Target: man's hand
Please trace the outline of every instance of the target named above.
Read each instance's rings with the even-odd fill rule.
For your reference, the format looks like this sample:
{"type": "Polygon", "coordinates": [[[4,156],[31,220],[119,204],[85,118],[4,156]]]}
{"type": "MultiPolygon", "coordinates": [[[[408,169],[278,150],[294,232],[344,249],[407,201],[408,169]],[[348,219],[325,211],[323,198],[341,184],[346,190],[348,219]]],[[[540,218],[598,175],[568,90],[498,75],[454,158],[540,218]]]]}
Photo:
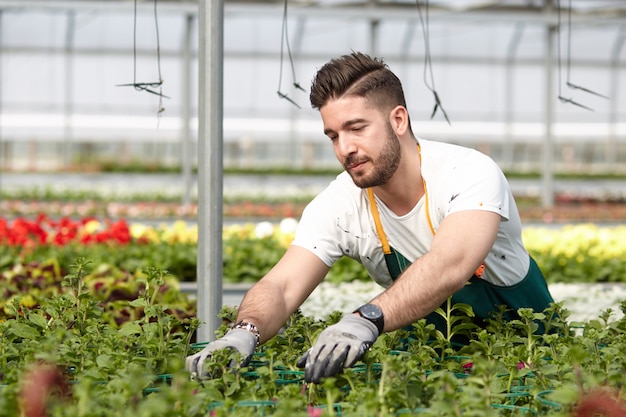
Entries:
{"type": "Polygon", "coordinates": [[[252,333],[243,329],[232,329],[221,338],[210,343],[201,351],[186,358],[186,368],[191,374],[203,379],[211,377],[203,370],[203,365],[206,359],[212,356],[213,352],[223,349],[230,349],[240,353],[243,359],[241,366],[245,366],[249,363],[252,356],[257,345],[257,337],[252,333]]]}
{"type": "Polygon", "coordinates": [[[305,369],[305,381],[319,383],[322,378],[332,376],[338,373],[341,369],[351,367],[375,341],[379,334],[375,325],[368,320],[354,314],[350,314],[345,316],[337,323],[327,328],[321,332],[314,346],[305,353],[298,361],[297,366],[305,369]]]}

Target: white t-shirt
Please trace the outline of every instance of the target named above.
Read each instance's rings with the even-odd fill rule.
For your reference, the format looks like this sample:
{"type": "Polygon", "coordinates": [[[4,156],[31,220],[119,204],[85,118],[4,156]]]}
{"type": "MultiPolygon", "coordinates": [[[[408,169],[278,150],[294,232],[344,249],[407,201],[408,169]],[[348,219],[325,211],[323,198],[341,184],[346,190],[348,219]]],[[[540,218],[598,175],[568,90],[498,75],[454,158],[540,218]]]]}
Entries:
{"type": "MultiPolygon", "coordinates": [[[[428,252],[432,243],[433,235],[428,224],[424,201],[428,198],[429,213],[435,232],[446,216],[464,210],[485,210],[497,213],[502,216],[496,240],[486,259],[483,279],[492,284],[500,286],[511,286],[521,281],[528,272],[530,260],[522,241],[519,214],[507,181],[497,164],[489,157],[475,150],[455,145],[419,139],[422,164],[421,173],[426,183],[427,193],[410,212],[398,217],[377,198],[377,204],[383,228],[390,245],[412,262],[428,252]]],[[[329,267],[342,256],[348,256],[362,263],[372,278],[383,287],[391,286],[392,280],[385,262],[382,247],[371,212],[366,190],[355,185],[348,173],[343,172],[305,208],[298,226],[293,244],[308,249],[316,255],[329,267]]]]}

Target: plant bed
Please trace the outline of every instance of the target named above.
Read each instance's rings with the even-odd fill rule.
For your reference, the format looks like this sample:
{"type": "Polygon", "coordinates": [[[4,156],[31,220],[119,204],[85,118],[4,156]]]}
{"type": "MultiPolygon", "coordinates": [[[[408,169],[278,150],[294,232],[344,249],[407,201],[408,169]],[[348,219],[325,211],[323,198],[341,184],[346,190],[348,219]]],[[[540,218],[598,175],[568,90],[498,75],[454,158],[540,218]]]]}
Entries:
{"type": "MultiPolygon", "coordinates": [[[[296,313],[282,333],[263,346],[247,368],[229,369],[230,356],[216,356],[208,366],[215,371],[215,379],[194,382],[183,369],[185,356],[203,346],[191,343],[197,323],[193,304],[179,292],[176,277],[149,264],[169,259],[194,259],[197,236],[194,226],[180,223],[164,226],[131,225],[123,221],[52,219],[42,218],[1,223],[3,240],[0,323],[0,415],[17,415],[29,378],[50,383],[53,394],[45,405],[49,415],[95,416],[120,415],[338,415],[349,416],[460,415],[501,416],[529,415],[566,416],[597,389],[611,394],[600,401],[621,405],[626,367],[622,352],[626,349],[626,319],[614,320],[608,311],[589,321],[571,323],[559,304],[560,319],[552,323],[562,333],[543,336],[531,335],[532,321],[543,318],[525,310],[520,321],[505,324],[495,319],[488,330],[473,332],[468,346],[458,347],[420,322],[415,325],[410,343],[402,330],[383,335],[361,363],[322,384],[305,384],[295,362],[309,348],[322,328],[338,319],[338,312],[322,320],[296,313]],[[95,255],[97,261],[83,265],[74,258],[81,253],[95,255]],[[127,268],[114,264],[120,259],[127,268]]],[[[528,245],[540,262],[558,260],[546,265],[572,279],[616,281],[624,275],[624,227],[604,228],[587,224],[554,229],[533,228],[524,235],[528,245]]],[[[231,268],[245,270],[248,277],[260,276],[270,256],[279,256],[289,243],[293,232],[268,223],[238,225],[224,229],[225,254],[231,268]],[[261,254],[265,263],[254,263],[261,254]]],[[[337,279],[349,276],[359,265],[351,261],[335,271],[337,279]]],[[[225,333],[236,311],[226,309],[221,314],[225,324],[218,330],[225,333]]]]}
{"type": "MultiPolygon", "coordinates": [[[[164,277],[160,270],[146,270],[145,287],[127,306],[142,307],[145,314],[121,324],[102,320],[103,310],[87,286],[86,263],[77,262],[63,283],[64,292],[53,294],[31,309],[22,309],[14,302],[11,316],[0,322],[0,416],[14,416],[35,409],[49,416],[322,416],[568,416],[596,392],[606,392],[606,397],[593,397],[596,408],[611,400],[614,407],[622,407],[626,376],[626,319],[610,321],[608,315],[583,323],[569,323],[567,311],[557,304],[542,313],[520,309],[520,319],[505,323],[495,316],[486,329],[469,328],[469,316],[456,317],[449,335],[440,334],[422,320],[409,328],[383,334],[355,366],[318,384],[308,384],[295,364],[325,326],[337,322],[342,314],[337,311],[321,321],[296,312],[278,335],[260,347],[247,367],[237,367],[238,355],[228,351],[217,352],[204,366],[211,379],[197,380],[183,370],[184,357],[204,347],[205,343],[190,343],[198,322],[192,318],[181,319],[170,314],[166,300],[156,303],[164,277]],[[536,321],[543,321],[555,334],[535,335],[536,321]],[[455,334],[466,331],[470,341],[464,346],[450,341],[455,334]]],[[[224,334],[234,322],[236,309],[225,307],[219,316],[224,320],[216,335],[224,334]]]]}

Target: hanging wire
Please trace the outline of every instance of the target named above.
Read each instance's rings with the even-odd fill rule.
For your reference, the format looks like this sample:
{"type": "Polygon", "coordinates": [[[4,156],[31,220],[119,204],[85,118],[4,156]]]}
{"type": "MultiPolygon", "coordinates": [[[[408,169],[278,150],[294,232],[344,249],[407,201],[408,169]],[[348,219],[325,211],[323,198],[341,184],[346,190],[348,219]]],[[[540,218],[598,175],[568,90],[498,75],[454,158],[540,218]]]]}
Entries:
{"type": "MultiPolygon", "coordinates": [[[[572,20],[572,7],[571,0],[568,0],[568,20],[567,43],[566,74],[566,80],[565,85],[572,89],[581,91],[603,98],[607,99],[610,98],[606,96],[584,87],[575,84],[570,81],[571,67],[571,52],[572,20]]],[[[561,9],[560,0],[557,0],[557,22],[558,68],[559,77],[558,98],[561,102],[568,103],[593,112],[595,110],[572,99],[573,98],[564,97],[562,93],[562,85],[563,85],[561,77],[562,70],[561,47],[561,29],[562,25],[561,20],[561,9]]]]}
{"type": "Polygon", "coordinates": [[[569,0],[568,11],[568,48],[567,71],[567,78],[566,85],[571,88],[580,90],[602,98],[609,99],[609,97],[594,91],[581,86],[579,86],[570,82],[571,62],[571,52],[572,20],[571,18],[572,10],[571,0],[569,0]]]}
{"type": "Polygon", "coordinates": [[[287,31],[288,0],[284,0],[284,4],[281,39],[280,58],[280,62],[279,79],[277,93],[280,98],[288,101],[298,108],[301,108],[292,98],[288,97],[288,94],[281,92],[283,72],[284,50],[284,45],[286,45],[292,72],[293,84],[294,87],[304,92],[305,91],[296,80],[296,73],[290,46],[289,42],[288,29],[287,31]]]}
{"type": "Polygon", "coordinates": [[[137,62],[137,44],[136,40],[137,34],[137,0],[134,0],[134,11],[133,34],[133,82],[126,84],[119,84],[116,86],[132,86],[137,91],[145,91],[160,97],[158,114],[164,111],[162,104],[162,98],[170,98],[162,93],[162,88],[163,80],[161,74],[160,40],[159,36],[159,32],[157,12],[157,0],[154,0],[154,17],[156,33],[157,47],[157,60],[158,82],[136,82],[137,62]],[[158,91],[154,90],[158,87],[158,91]]]}
{"type": "Polygon", "coordinates": [[[163,100],[164,96],[162,92],[162,87],[163,81],[161,73],[161,66],[160,45],[160,41],[158,21],[157,8],[157,0],[154,0],[154,14],[155,30],[157,45],[157,63],[159,86],[159,102],[157,111],[157,115],[160,116],[163,111],[164,113],[163,100]]]}
{"type": "Polygon", "coordinates": [[[425,0],[425,19],[423,16],[420,4],[420,0],[416,0],[416,3],[423,34],[425,47],[424,72],[423,77],[425,86],[433,93],[435,104],[431,116],[431,120],[434,116],[439,108],[449,125],[452,125],[445,110],[442,104],[439,96],[436,90],[435,85],[434,77],[432,69],[432,64],[430,48],[430,44],[429,13],[429,1],[425,0]]]}

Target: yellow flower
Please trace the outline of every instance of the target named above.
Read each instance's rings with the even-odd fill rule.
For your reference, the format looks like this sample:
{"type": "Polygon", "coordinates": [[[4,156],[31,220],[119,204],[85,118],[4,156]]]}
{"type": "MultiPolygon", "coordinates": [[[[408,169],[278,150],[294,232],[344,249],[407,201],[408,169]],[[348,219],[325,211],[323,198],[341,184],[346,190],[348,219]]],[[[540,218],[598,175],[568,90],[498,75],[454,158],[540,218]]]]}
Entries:
{"type": "Polygon", "coordinates": [[[24,307],[31,308],[37,304],[36,300],[29,294],[27,294],[20,297],[20,305],[24,307]]]}
{"type": "Polygon", "coordinates": [[[160,238],[158,234],[154,228],[141,224],[131,224],[130,227],[130,233],[132,238],[136,240],[145,239],[151,242],[159,242],[160,238]]]}
{"type": "Polygon", "coordinates": [[[90,235],[94,233],[101,228],[101,226],[100,222],[94,219],[89,221],[83,225],[83,232],[86,234],[90,235]]]}
{"type": "Polygon", "coordinates": [[[169,226],[166,224],[161,224],[159,228],[160,240],[164,242],[173,243],[197,243],[198,237],[198,232],[197,225],[189,226],[185,221],[179,220],[169,226]]]}

